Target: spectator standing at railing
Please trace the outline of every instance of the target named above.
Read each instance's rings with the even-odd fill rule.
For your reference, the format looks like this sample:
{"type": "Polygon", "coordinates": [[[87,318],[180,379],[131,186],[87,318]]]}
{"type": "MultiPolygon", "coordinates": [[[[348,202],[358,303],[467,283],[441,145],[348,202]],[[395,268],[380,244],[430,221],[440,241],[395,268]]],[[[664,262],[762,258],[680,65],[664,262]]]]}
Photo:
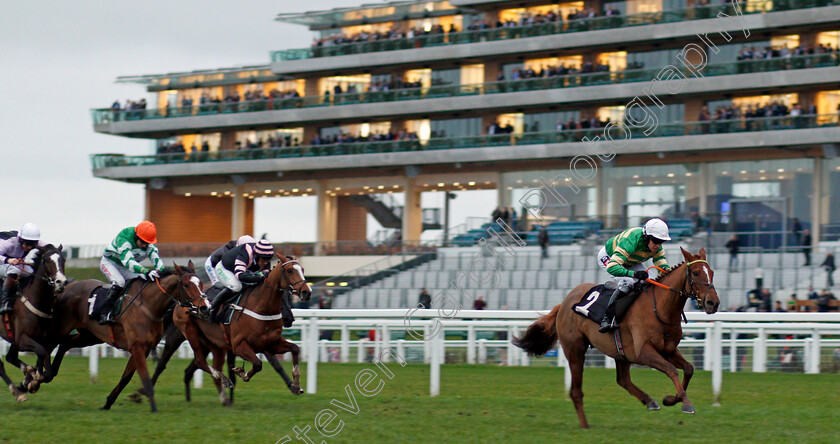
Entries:
{"type": "Polygon", "coordinates": [[[431,309],[431,296],[427,289],[423,288],[419,296],[418,304],[417,306],[422,309],[431,309]]]}
{"type": "Polygon", "coordinates": [[[827,312],[833,310],[834,308],[830,306],[831,301],[836,300],[835,296],[825,288],[820,295],[816,302],[817,310],[819,312],[827,312]]]}
{"type": "Polygon", "coordinates": [[[733,234],[729,241],[727,242],[725,246],[729,251],[730,255],[730,259],[729,266],[730,272],[737,272],[737,266],[738,258],[740,243],[738,239],[737,235],[733,234]]]}
{"type": "Polygon", "coordinates": [[[473,309],[476,310],[484,310],[486,307],[486,303],[483,295],[478,295],[475,301],[474,302],[473,309]]]}
{"type": "Polygon", "coordinates": [[[811,266],[811,250],[812,238],[809,229],[805,229],[803,232],[804,235],[802,239],[802,251],[805,257],[805,262],[803,266],[811,266]]]}
{"type": "Polygon", "coordinates": [[[833,287],[834,285],[833,274],[836,269],[833,253],[828,252],[823,263],[819,265],[824,268],[827,273],[827,287],[833,287]]]}

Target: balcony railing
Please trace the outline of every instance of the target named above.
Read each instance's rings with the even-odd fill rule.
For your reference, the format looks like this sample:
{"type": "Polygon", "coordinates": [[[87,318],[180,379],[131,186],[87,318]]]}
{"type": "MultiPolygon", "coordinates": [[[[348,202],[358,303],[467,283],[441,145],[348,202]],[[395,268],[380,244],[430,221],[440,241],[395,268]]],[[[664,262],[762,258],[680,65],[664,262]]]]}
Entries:
{"type": "MultiPolygon", "coordinates": [[[[616,84],[651,81],[660,71],[660,67],[655,68],[531,78],[501,82],[459,85],[444,85],[418,88],[358,93],[346,93],[338,95],[301,97],[230,103],[213,103],[184,107],[175,107],[162,109],[128,110],[97,109],[92,111],[94,123],[101,124],[122,121],[169,118],[303,108],[389,102],[409,100],[468,96],[616,84]]],[[[703,76],[717,76],[836,66],[840,66],[840,53],[835,52],[804,56],[753,60],[707,65],[703,72],[703,76]]],[[[689,79],[693,74],[683,67],[683,74],[689,79]]]]}
{"type": "MultiPolygon", "coordinates": [[[[603,134],[604,128],[594,128],[548,132],[440,138],[430,139],[424,142],[417,140],[374,142],[361,142],[338,144],[259,149],[228,150],[215,152],[187,153],[175,153],[141,156],[127,156],[115,154],[97,154],[91,155],[93,169],[112,167],[156,165],[201,162],[210,162],[347,155],[426,151],[447,149],[579,142],[585,137],[591,140],[603,134]]],[[[664,124],[648,129],[649,135],[645,136],[645,128],[634,128],[632,138],[682,136],[831,127],[838,127],[838,114],[772,117],[694,122],[680,122],[664,124]]]]}
{"type": "MultiPolygon", "coordinates": [[[[590,18],[546,23],[527,26],[507,27],[450,33],[426,34],[412,38],[392,39],[314,47],[306,49],[293,49],[271,52],[272,61],[278,61],[347,55],[376,52],[494,41],[617,28],[715,18],[720,10],[730,16],[737,15],[730,4],[625,15],[590,18]]],[[[741,3],[742,15],[829,6],[840,4],[837,0],[754,0],[741,3]]]]}

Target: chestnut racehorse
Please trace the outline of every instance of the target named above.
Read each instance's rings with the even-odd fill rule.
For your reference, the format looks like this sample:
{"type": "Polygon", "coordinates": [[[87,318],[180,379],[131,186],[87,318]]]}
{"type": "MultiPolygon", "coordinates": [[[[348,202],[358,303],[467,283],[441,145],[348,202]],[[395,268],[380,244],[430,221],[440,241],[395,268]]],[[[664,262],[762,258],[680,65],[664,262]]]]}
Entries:
{"type": "MultiPolygon", "coordinates": [[[[280,355],[291,351],[293,360],[292,383],[289,387],[293,394],[300,394],[299,346],[285,340],[282,336],[283,322],[281,314],[283,295],[285,291],[298,294],[304,302],[311,297],[311,288],[306,282],[303,269],[295,258],[275,253],[280,262],[273,268],[264,281],[242,296],[242,300],[229,325],[217,324],[202,320],[188,314],[187,310],[176,307],[173,317],[173,321],[190,343],[195,355],[195,365],[200,369],[210,373],[215,380],[221,382],[222,387],[229,387],[233,384],[222,372],[223,359],[229,351],[251,363],[253,368],[247,372],[242,368],[233,368],[234,372],[246,382],[262,369],[262,363],[257,354],[259,353],[279,359],[280,355]],[[206,346],[214,355],[214,367],[209,367],[206,361],[206,346]]],[[[227,403],[224,392],[219,391],[223,404],[227,403]]]]}
{"type": "Polygon", "coordinates": [[[7,331],[6,326],[0,327],[0,336],[12,344],[6,356],[6,361],[25,372],[25,381],[21,386],[15,386],[7,376],[0,360],[0,376],[6,383],[18,402],[26,401],[25,391],[36,392],[42,382],[52,379],[53,373],[50,363],[49,353],[54,346],[49,331],[51,325],[54,321],[53,316],[56,295],[64,290],[67,279],[64,273],[65,259],[61,253],[62,247],[57,248],[52,245],[34,248],[26,255],[25,262],[33,266],[33,272],[20,278],[20,297],[16,298],[11,316],[3,316],[3,322],[8,321],[11,328],[7,331]],[[38,356],[35,367],[27,365],[19,359],[18,354],[20,350],[33,352],[38,356]]]}
{"type": "Polygon", "coordinates": [[[90,346],[104,342],[130,353],[130,358],[118,384],[109,395],[102,409],[108,411],[137,370],[139,373],[153,413],[157,411],[153,388],[147,368],[146,359],[151,349],[157,345],[163,334],[163,316],[173,303],[194,308],[193,301],[200,301],[202,292],[201,282],[194,272],[192,261],[184,268],[174,264],[174,272],[166,269],[157,281],[135,280],[126,290],[116,322],[113,326],[99,325],[96,319],[91,319],[88,314],[88,297],[95,288],[103,284],[97,280],[85,280],[68,284],[63,294],[58,298],[56,306],[56,333],[63,338],[53,364],[57,372],[64,354],[71,348],[90,346]],[[73,329],[78,330],[78,334],[68,336],[73,329]]]}
{"type": "Polygon", "coordinates": [[[682,401],[682,412],[694,413],[694,408],[686,393],[694,369],[677,348],[682,337],[681,318],[687,300],[692,299],[698,302],[708,315],[717,312],[720,301],[713,284],[713,272],[706,259],[706,252],[702,248],[696,256],[681,248],[685,261],[654,280],[648,279],[653,285],[648,286],[630,307],[619,326],[620,338],[625,356],[621,356],[613,333],[598,333],[599,325],[574,313],[572,309],[595,284],[582,284],[573,289],[560,304],[529,327],[524,335],[513,340],[514,344],[531,354],[541,356],[552,348],[558,339],[568,360],[572,378],[570,394],[582,427],[588,428],[583,407],[582,376],[587,348],[591,345],[616,361],[617,383],[638,399],[651,410],[660,410],[658,403],[632,383],[629,372],[631,364],[647,365],[664,373],[675,383],[676,395],[665,396],[663,403],[668,407],[682,401]],[[682,369],[684,374],[681,384],[678,369],[682,369]]]}

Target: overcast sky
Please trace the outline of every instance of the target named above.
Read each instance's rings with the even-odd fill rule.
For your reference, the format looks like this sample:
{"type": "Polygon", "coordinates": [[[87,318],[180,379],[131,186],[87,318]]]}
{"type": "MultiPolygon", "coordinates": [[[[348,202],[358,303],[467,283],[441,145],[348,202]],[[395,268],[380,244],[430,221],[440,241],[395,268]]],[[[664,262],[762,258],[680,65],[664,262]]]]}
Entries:
{"type": "MultiPolygon", "coordinates": [[[[118,76],[162,73],[268,63],[271,50],[307,47],[313,36],[305,27],[274,22],[275,14],[375,3],[370,0],[311,0],[303,3],[284,0],[253,0],[245,2],[210,0],[137,1],[37,0],[29,1],[3,1],[0,10],[0,98],[0,152],[2,159],[3,196],[0,211],[0,230],[19,229],[24,222],[37,222],[46,241],[68,245],[108,243],[119,229],[138,223],[143,216],[143,186],[93,178],[89,154],[111,152],[132,155],[150,154],[153,142],[94,133],[90,109],[110,106],[113,101],[149,97],[141,85],[113,83],[118,76]]],[[[272,241],[315,240],[314,198],[257,200],[255,233],[269,232],[272,241]],[[282,209],[312,213],[309,220],[282,224],[269,215],[282,209]]],[[[464,208],[453,213],[453,223],[478,210],[482,216],[491,201],[485,198],[479,207],[464,208]]],[[[441,200],[433,196],[424,196],[424,205],[441,200]]],[[[495,197],[494,191],[481,194],[495,197]]]]}

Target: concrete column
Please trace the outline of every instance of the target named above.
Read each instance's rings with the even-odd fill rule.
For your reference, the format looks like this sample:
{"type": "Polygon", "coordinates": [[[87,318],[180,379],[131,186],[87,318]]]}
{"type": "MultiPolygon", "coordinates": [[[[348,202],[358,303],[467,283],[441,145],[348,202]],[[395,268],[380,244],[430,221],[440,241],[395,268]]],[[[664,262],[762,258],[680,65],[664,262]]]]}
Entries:
{"type": "Polygon", "coordinates": [[[231,199],[232,200],[231,229],[231,239],[236,239],[246,233],[247,209],[246,203],[247,199],[243,194],[245,189],[242,186],[234,187],[234,193],[231,199]]]}
{"type": "Polygon", "coordinates": [[[329,243],[334,243],[337,239],[337,235],[338,231],[337,227],[338,223],[337,198],[328,194],[328,188],[325,182],[321,181],[318,186],[317,193],[318,201],[317,208],[318,206],[317,239],[317,254],[325,254],[329,243]]]}
{"type": "Polygon", "coordinates": [[[610,214],[610,210],[608,204],[608,189],[609,183],[607,175],[610,173],[611,167],[604,167],[603,163],[595,185],[597,192],[597,216],[600,218],[605,218],[606,227],[611,225],[608,217],[610,214]]]}
{"type": "Polygon", "coordinates": [[[222,132],[219,149],[220,151],[229,150],[234,150],[235,148],[236,136],[236,132],[222,132]]]}
{"type": "Polygon", "coordinates": [[[825,169],[824,160],[821,156],[814,159],[813,170],[813,184],[811,204],[811,224],[812,246],[818,245],[821,235],[821,224],[824,219],[824,205],[828,204],[825,182],[825,169]]]}
{"type": "Polygon", "coordinates": [[[405,190],[405,202],[402,221],[402,238],[403,242],[419,242],[423,229],[422,218],[421,191],[416,184],[416,178],[407,178],[405,190]]]}
{"type": "MultiPolygon", "coordinates": [[[[497,182],[497,207],[505,207],[512,206],[512,190],[508,190],[509,183],[505,179],[505,175],[503,174],[499,174],[499,178],[497,182]]],[[[517,205],[521,208],[521,203],[517,205]]]]}
{"type": "Polygon", "coordinates": [[[700,164],[699,177],[694,177],[699,183],[699,215],[705,215],[708,211],[709,181],[708,175],[709,173],[708,168],[708,164],[704,162],[700,164]]]}

